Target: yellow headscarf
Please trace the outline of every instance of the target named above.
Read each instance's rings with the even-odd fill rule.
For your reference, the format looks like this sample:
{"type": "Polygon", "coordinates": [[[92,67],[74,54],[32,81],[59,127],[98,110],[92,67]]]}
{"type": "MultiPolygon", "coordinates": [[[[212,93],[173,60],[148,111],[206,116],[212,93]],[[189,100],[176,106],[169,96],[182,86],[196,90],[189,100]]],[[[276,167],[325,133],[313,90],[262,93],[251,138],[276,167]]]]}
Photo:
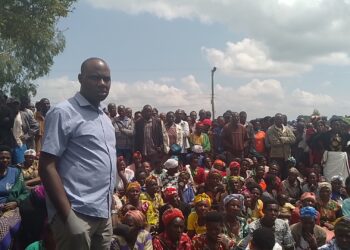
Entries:
{"type": "Polygon", "coordinates": [[[207,202],[207,203],[210,207],[212,202],[211,199],[206,193],[201,193],[203,194],[196,195],[194,199],[194,203],[195,205],[199,203],[200,202],[204,201],[207,202]]]}

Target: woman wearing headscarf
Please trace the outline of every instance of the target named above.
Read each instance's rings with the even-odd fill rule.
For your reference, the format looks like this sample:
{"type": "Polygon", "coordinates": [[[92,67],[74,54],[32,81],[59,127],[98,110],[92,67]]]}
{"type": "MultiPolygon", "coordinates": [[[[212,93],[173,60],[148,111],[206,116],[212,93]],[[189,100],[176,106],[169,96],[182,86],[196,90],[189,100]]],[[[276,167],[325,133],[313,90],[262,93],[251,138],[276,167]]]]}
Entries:
{"type": "Polygon", "coordinates": [[[348,198],[347,192],[343,186],[344,180],[341,176],[337,175],[338,176],[334,176],[331,178],[332,192],[331,199],[335,201],[340,205],[342,205],[344,199],[348,198]]]}
{"type": "Polygon", "coordinates": [[[124,204],[130,204],[146,215],[147,222],[151,225],[155,225],[159,222],[156,221],[157,216],[155,215],[153,205],[151,201],[145,200],[140,199],[141,189],[141,185],[137,182],[132,182],[130,183],[129,183],[127,188],[126,191],[126,196],[124,199],[124,204]]]}
{"type": "Polygon", "coordinates": [[[187,225],[188,234],[191,238],[195,235],[197,234],[201,234],[206,232],[205,220],[205,216],[210,209],[212,203],[211,199],[207,194],[203,193],[196,196],[195,197],[194,201],[195,211],[191,212],[191,213],[188,218],[187,225]]]}
{"type": "MultiPolygon", "coordinates": [[[[290,221],[290,225],[300,222],[300,209],[304,207],[309,206],[316,208],[316,197],[314,193],[309,192],[304,192],[300,198],[300,201],[298,201],[295,208],[292,212],[291,218],[290,221]]],[[[320,225],[320,214],[317,210],[316,223],[318,225],[320,225]]]]}
{"type": "Polygon", "coordinates": [[[218,210],[222,202],[221,199],[223,193],[225,193],[225,188],[222,182],[223,177],[222,176],[218,170],[214,169],[209,172],[205,183],[205,193],[211,198],[212,204],[212,208],[218,210]]]}
{"type": "Polygon", "coordinates": [[[118,225],[118,226],[115,230],[117,234],[114,240],[111,244],[111,250],[123,249],[128,250],[153,250],[152,241],[152,237],[150,233],[146,230],[145,230],[147,223],[145,215],[139,210],[129,210],[122,219],[122,224],[118,225]]]}
{"type": "Polygon", "coordinates": [[[316,249],[326,243],[326,232],[319,226],[315,223],[317,216],[317,210],[313,207],[307,206],[300,209],[300,215],[301,221],[291,226],[291,230],[293,238],[296,244],[296,250],[305,250],[312,249],[310,250],[316,249]]]}
{"type": "Polygon", "coordinates": [[[263,203],[260,198],[262,194],[262,191],[261,186],[254,182],[252,182],[246,185],[248,189],[244,191],[250,193],[250,200],[249,205],[251,206],[247,206],[245,216],[247,220],[248,223],[261,218],[263,217],[263,203]]]}
{"type": "Polygon", "coordinates": [[[31,187],[36,186],[34,185],[39,185],[41,182],[38,171],[38,161],[36,158],[36,154],[35,150],[31,149],[24,151],[24,161],[21,165],[22,172],[26,186],[31,187]]]}
{"type": "Polygon", "coordinates": [[[144,201],[148,201],[153,204],[152,205],[151,209],[153,209],[151,212],[149,207],[147,214],[147,219],[148,223],[152,228],[156,229],[159,223],[159,208],[164,205],[164,204],[163,200],[161,196],[158,192],[159,187],[158,186],[157,178],[155,176],[151,175],[150,176],[146,178],[145,184],[146,188],[146,192],[142,192],[140,195],[140,199],[144,201]]]}
{"type": "Polygon", "coordinates": [[[329,230],[334,230],[334,224],[337,218],[338,218],[342,216],[341,209],[338,203],[331,199],[332,187],[330,183],[326,182],[322,182],[320,183],[319,184],[319,195],[317,201],[316,207],[319,212],[320,212],[321,218],[321,225],[329,230]]]}
{"type": "Polygon", "coordinates": [[[225,217],[224,222],[223,233],[236,243],[238,243],[242,239],[248,235],[248,225],[246,219],[242,217],[241,211],[244,210],[244,196],[240,194],[231,194],[227,196],[223,200],[225,211],[225,217]]]}
{"type": "Polygon", "coordinates": [[[0,249],[8,249],[14,236],[14,234],[18,232],[21,223],[21,219],[19,211],[19,207],[20,203],[24,201],[29,195],[29,193],[24,184],[24,179],[20,169],[10,166],[11,160],[11,149],[5,146],[0,146],[0,249]]]}
{"type": "Polygon", "coordinates": [[[284,193],[288,195],[291,203],[293,204],[297,203],[296,202],[299,198],[301,194],[301,181],[299,178],[300,174],[298,170],[295,168],[293,167],[289,169],[287,179],[282,181],[281,186],[281,193],[284,193]]]}
{"type": "Polygon", "coordinates": [[[225,169],[226,165],[225,162],[219,159],[216,159],[213,164],[212,167],[212,168],[217,170],[218,171],[219,171],[223,178],[224,177],[226,176],[226,167],[225,169]]]}
{"type": "Polygon", "coordinates": [[[165,231],[154,237],[153,242],[153,249],[158,250],[168,250],[172,249],[177,250],[192,250],[192,244],[191,240],[188,235],[184,233],[185,227],[185,220],[184,216],[180,210],[176,208],[170,208],[163,213],[162,218],[163,225],[165,226],[165,231]]]}

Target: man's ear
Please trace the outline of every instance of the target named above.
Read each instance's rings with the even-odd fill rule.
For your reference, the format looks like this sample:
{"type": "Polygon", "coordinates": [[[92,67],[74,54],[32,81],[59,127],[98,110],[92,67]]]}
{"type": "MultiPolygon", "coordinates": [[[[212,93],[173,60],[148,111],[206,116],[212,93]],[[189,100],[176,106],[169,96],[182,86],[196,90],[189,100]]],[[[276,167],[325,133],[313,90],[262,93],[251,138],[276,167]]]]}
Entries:
{"type": "Polygon", "coordinates": [[[82,74],[78,74],[78,79],[81,84],[82,82],[82,74]]]}

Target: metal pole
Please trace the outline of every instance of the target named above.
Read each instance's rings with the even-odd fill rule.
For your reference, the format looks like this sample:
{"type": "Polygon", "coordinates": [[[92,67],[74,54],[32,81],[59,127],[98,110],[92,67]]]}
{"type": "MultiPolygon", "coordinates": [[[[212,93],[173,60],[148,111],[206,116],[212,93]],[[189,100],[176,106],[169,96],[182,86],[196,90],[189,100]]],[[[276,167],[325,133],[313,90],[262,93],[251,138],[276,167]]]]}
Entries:
{"type": "Polygon", "coordinates": [[[214,72],[216,71],[216,67],[213,67],[212,71],[211,69],[211,86],[212,90],[211,97],[212,113],[212,117],[213,121],[215,119],[215,115],[214,100],[214,72]]]}

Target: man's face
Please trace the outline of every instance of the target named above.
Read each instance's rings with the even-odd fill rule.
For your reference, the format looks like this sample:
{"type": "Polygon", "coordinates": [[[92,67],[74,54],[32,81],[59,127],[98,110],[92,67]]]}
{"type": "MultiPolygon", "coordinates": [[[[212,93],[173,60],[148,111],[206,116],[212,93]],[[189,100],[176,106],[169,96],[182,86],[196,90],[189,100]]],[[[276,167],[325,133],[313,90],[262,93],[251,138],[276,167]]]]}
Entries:
{"type": "Polygon", "coordinates": [[[276,116],[275,117],[275,125],[279,127],[280,126],[282,126],[283,122],[283,116],[282,115],[278,115],[276,116]]]}
{"type": "Polygon", "coordinates": [[[119,116],[124,117],[126,113],[125,111],[125,107],[123,106],[119,106],[118,108],[118,112],[119,116]]]}
{"type": "Polygon", "coordinates": [[[11,156],[10,152],[6,151],[2,151],[1,153],[0,151],[0,169],[3,169],[9,166],[11,161],[11,156]]]}
{"type": "Polygon", "coordinates": [[[238,124],[239,120],[239,116],[238,113],[236,113],[234,112],[231,117],[231,123],[235,125],[238,124]]]}
{"type": "Polygon", "coordinates": [[[111,117],[115,117],[116,115],[116,105],[112,103],[108,105],[108,111],[111,117]]]}
{"type": "Polygon", "coordinates": [[[312,217],[303,217],[302,219],[301,217],[302,228],[303,232],[304,232],[308,233],[313,234],[313,232],[315,224],[315,219],[312,217]]]}
{"type": "Polygon", "coordinates": [[[338,132],[341,130],[340,122],[339,121],[335,121],[331,123],[331,127],[333,131],[338,132]]]}
{"type": "Polygon", "coordinates": [[[171,113],[167,113],[166,118],[167,123],[169,124],[173,124],[175,120],[175,116],[173,112],[169,112],[171,113]]]}
{"type": "Polygon", "coordinates": [[[50,108],[50,101],[48,99],[44,99],[41,103],[41,108],[43,113],[46,113],[50,108]]]}
{"type": "Polygon", "coordinates": [[[132,109],[130,108],[126,108],[125,111],[125,115],[130,118],[132,118],[132,109]]]}
{"type": "Polygon", "coordinates": [[[151,107],[147,107],[143,109],[142,115],[144,119],[149,120],[152,116],[153,112],[151,107]]]}
{"type": "Polygon", "coordinates": [[[201,119],[205,119],[206,117],[206,112],[204,110],[200,110],[199,113],[200,120],[201,119]]]}
{"type": "Polygon", "coordinates": [[[182,110],[177,110],[175,113],[175,117],[177,121],[181,121],[183,117],[183,115],[181,111],[182,110]]]}
{"type": "Polygon", "coordinates": [[[102,101],[106,99],[109,93],[111,82],[110,70],[106,63],[101,60],[95,59],[97,60],[92,60],[87,63],[84,70],[79,76],[79,80],[81,84],[81,92],[87,100],[93,104],[98,104],[102,101]]]}
{"type": "Polygon", "coordinates": [[[245,112],[241,112],[243,113],[240,113],[239,117],[240,119],[240,121],[243,125],[245,123],[247,118],[247,114],[245,112]]]}
{"type": "Polygon", "coordinates": [[[195,112],[191,112],[190,115],[191,120],[193,120],[193,121],[197,120],[197,113],[195,112]]]}
{"type": "Polygon", "coordinates": [[[264,215],[264,217],[269,220],[274,221],[277,219],[279,212],[279,206],[276,204],[269,204],[263,209],[264,215]]]}
{"type": "Polygon", "coordinates": [[[335,236],[337,244],[340,248],[340,249],[344,250],[346,249],[350,249],[350,231],[348,230],[343,229],[341,230],[336,230],[335,232],[335,236]]]}

